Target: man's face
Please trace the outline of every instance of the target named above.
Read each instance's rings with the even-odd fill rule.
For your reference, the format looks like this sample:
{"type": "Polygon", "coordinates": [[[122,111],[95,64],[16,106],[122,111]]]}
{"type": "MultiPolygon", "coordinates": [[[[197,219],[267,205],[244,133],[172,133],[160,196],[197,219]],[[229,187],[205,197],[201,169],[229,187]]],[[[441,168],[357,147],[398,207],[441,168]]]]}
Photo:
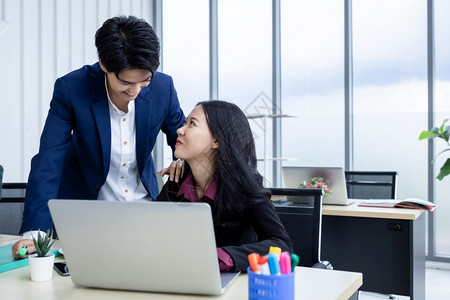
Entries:
{"type": "Polygon", "coordinates": [[[102,69],[106,73],[108,92],[112,102],[120,109],[124,106],[127,107],[129,102],[137,98],[142,88],[148,86],[152,78],[152,73],[146,70],[138,69],[125,70],[119,73],[117,77],[114,72],[108,72],[104,66],[100,64],[102,69]]]}

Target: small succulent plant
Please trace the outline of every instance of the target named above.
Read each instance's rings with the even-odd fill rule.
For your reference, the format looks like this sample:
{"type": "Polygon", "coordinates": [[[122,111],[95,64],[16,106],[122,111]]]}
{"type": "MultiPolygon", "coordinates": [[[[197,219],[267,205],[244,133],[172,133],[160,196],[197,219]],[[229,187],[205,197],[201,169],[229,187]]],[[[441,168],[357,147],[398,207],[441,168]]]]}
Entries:
{"type": "Polygon", "coordinates": [[[43,238],[39,232],[38,236],[36,240],[33,236],[33,242],[36,249],[37,256],[40,257],[45,257],[50,249],[54,242],[54,239],[52,242],[52,235],[50,229],[48,229],[46,234],[43,238]]]}

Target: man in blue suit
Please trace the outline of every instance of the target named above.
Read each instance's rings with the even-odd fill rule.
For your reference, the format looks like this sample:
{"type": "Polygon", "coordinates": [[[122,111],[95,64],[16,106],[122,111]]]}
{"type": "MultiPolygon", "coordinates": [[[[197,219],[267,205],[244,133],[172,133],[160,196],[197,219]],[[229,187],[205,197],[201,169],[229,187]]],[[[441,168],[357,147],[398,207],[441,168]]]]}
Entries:
{"type": "Polygon", "coordinates": [[[181,109],[171,77],[155,71],[159,65],[159,41],[151,26],[143,20],[135,17],[120,16],[107,20],[97,32],[95,38],[99,62],[74,71],[56,80],[48,114],[41,138],[39,152],[32,160],[25,200],[24,217],[21,229],[24,239],[16,243],[13,248],[13,257],[27,257],[18,255],[18,250],[26,245],[30,254],[35,250],[32,241],[28,239],[33,231],[51,229],[53,225],[47,204],[49,199],[95,199],[115,201],[150,201],[158,196],[158,189],[154,164],[151,153],[160,129],[166,134],[168,143],[173,149],[177,138],[177,129],[183,125],[185,117],[181,109]]]}

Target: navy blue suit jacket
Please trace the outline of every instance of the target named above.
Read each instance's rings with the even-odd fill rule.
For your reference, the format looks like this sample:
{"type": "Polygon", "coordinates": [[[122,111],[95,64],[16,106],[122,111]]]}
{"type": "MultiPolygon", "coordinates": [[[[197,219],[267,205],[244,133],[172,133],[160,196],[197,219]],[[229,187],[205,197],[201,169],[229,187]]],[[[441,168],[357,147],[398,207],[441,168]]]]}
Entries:
{"type": "MultiPolygon", "coordinates": [[[[111,143],[111,133],[110,118],[104,74],[97,63],[74,71],[56,80],[50,108],[41,137],[39,152],[32,159],[25,200],[24,218],[20,233],[27,231],[40,229],[45,231],[53,226],[47,203],[49,199],[97,199],[98,194],[107,177],[110,165],[111,143]]],[[[136,145],[136,154],[139,173],[142,183],[152,198],[156,199],[158,191],[155,169],[151,153],[160,129],[167,135],[167,142],[173,149],[177,136],[176,130],[184,124],[184,118],[171,77],[157,71],[150,84],[142,89],[135,101],[136,145]]]]}

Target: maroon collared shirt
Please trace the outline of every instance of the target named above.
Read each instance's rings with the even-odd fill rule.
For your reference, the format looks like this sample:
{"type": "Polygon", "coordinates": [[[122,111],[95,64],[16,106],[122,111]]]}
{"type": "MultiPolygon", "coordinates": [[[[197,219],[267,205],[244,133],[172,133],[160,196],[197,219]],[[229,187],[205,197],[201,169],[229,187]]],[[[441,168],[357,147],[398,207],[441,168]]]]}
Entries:
{"type": "MultiPolygon", "coordinates": [[[[181,185],[179,190],[176,196],[180,196],[184,194],[184,198],[192,202],[197,202],[212,203],[216,198],[217,184],[217,180],[216,176],[213,177],[208,187],[202,197],[198,198],[197,196],[194,179],[192,173],[188,173],[186,177],[181,185]]],[[[232,258],[226,251],[221,248],[217,248],[217,252],[219,261],[219,267],[221,271],[226,271],[230,270],[234,267],[234,263],[232,258]]]]}

